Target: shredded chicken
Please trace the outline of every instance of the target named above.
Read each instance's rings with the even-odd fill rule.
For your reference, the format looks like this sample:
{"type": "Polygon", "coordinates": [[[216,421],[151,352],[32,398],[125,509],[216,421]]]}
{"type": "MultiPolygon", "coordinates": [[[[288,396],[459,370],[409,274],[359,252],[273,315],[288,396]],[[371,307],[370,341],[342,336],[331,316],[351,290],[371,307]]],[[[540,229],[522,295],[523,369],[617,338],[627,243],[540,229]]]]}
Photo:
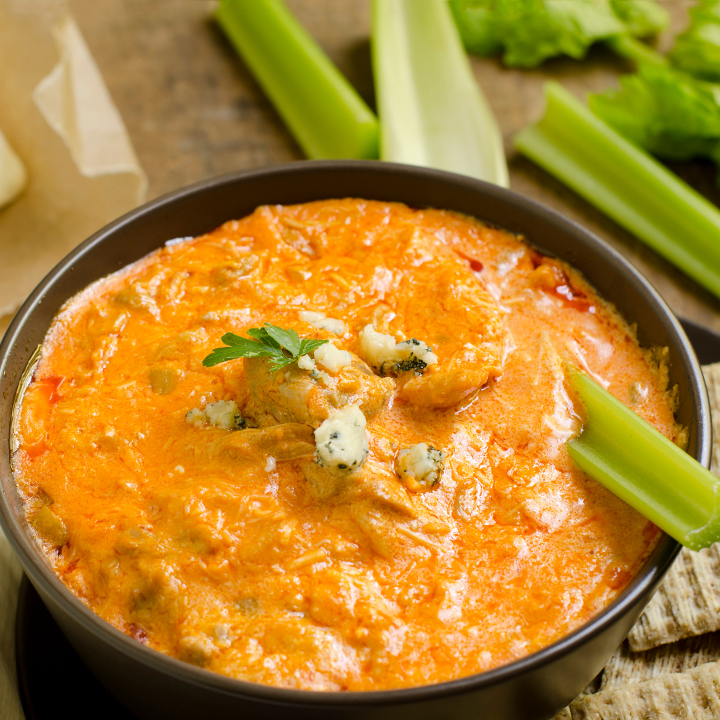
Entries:
{"type": "Polygon", "coordinates": [[[340,368],[336,373],[303,369],[295,363],[274,373],[270,369],[268,359],[259,358],[245,359],[245,372],[252,400],[245,412],[261,426],[289,422],[301,422],[316,428],[333,412],[349,404],[358,405],[367,419],[371,418],[379,412],[395,389],[395,381],[391,378],[381,378],[375,375],[366,363],[353,354],[351,364],[340,368]]]}

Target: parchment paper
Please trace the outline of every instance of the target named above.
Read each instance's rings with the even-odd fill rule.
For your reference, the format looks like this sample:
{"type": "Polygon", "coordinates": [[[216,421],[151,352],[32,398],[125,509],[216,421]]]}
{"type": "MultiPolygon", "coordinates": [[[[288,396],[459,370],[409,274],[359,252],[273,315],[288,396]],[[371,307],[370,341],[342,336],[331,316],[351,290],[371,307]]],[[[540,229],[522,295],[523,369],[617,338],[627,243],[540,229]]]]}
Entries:
{"type": "MultiPolygon", "coordinates": [[[[0,212],[0,338],[4,333],[14,312],[43,276],[76,245],[98,229],[143,201],[147,184],[122,121],[81,34],[62,0],[0,0],[0,128],[28,169],[28,187],[19,199],[0,212]]],[[[14,641],[14,625],[19,583],[23,573],[19,563],[0,530],[0,719],[23,720],[16,684],[14,641]]]]}
{"type": "Polygon", "coordinates": [[[22,301],[49,270],[76,245],[108,223],[143,201],[147,184],[121,118],[84,41],[63,0],[0,0],[0,128],[27,168],[30,178],[25,193],[14,203],[0,212],[0,337],[22,301]]]}

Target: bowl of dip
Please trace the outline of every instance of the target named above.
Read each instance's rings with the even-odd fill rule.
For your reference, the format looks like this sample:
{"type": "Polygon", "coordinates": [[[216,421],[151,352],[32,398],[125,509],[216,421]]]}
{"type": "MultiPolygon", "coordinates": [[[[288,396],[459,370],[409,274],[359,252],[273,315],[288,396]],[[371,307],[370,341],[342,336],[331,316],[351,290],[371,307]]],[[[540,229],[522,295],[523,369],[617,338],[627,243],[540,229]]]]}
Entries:
{"type": "MultiPolygon", "coordinates": [[[[298,163],[210,179],[153,201],[96,233],[50,272],[19,311],[0,347],[2,458],[0,520],[31,581],[77,652],[106,687],[138,717],[289,717],[378,718],[409,711],[425,718],[550,718],[584,689],[627,635],[679,550],[678,544],[584,479],[582,496],[567,497],[561,442],[577,430],[570,415],[544,413],[558,445],[531,457],[532,425],[521,433],[523,395],[549,402],[562,396],[562,374],[551,336],[581,365],[593,346],[590,372],[636,334],[638,345],[607,378],[626,385],[628,398],[707,467],[710,450],[709,409],[699,364],[679,324],[658,294],[623,258],[575,223],[510,191],[455,174],[383,163],[335,161],[298,163]],[[221,525],[175,526],[171,539],[194,564],[208,600],[201,609],[195,588],[156,557],[163,518],[192,516],[210,486],[227,516],[235,488],[216,466],[206,466],[198,495],[184,496],[197,453],[163,459],[168,479],[153,490],[150,521],[129,523],[122,498],[148,495],[141,483],[154,472],[138,447],[165,422],[181,429],[184,447],[196,437],[236,458],[277,421],[296,434],[282,446],[318,443],[313,460],[305,456],[302,482],[318,518],[330,496],[336,524],[355,519],[345,539],[315,545],[311,527],[303,551],[284,565],[282,549],[305,533],[300,520],[266,542],[274,559],[262,562],[240,542],[235,572],[214,548],[221,525]],[[352,395],[368,417],[371,462],[387,461],[390,486],[368,487],[348,501],[338,488],[347,468],[335,463],[331,491],[317,469],[332,462],[320,450],[326,392],[309,415],[275,401],[265,422],[251,406],[280,377],[334,387],[337,357],[317,354],[305,371],[274,375],[256,363],[248,401],[234,406],[228,428],[211,413],[232,407],[226,395],[192,382],[203,358],[226,331],[242,334],[268,321],[329,342],[354,358],[360,378],[394,399],[376,403],[352,395]],[[26,386],[46,404],[65,391],[51,367],[32,380],[26,370],[52,326],[46,349],[56,353],[55,369],[93,362],[80,385],[117,352],[105,343],[89,350],[82,343],[114,333],[91,328],[141,319],[139,339],[185,312],[184,293],[197,315],[191,336],[183,319],[167,333],[187,345],[164,342],[125,358],[130,385],[133,365],[141,357],[148,387],[120,411],[113,398],[98,405],[87,388],[85,405],[101,424],[121,414],[136,423],[84,438],[69,419],[48,474],[56,477],[52,492],[28,496],[24,471],[47,452],[42,427],[38,439],[16,400],[26,386]],[[76,577],[73,527],[55,526],[65,487],[92,479],[92,492],[74,497],[74,505],[118,535],[97,582],[119,583],[138,570],[128,617],[104,620],[91,610],[93,593],[76,577]],[[388,607],[359,609],[350,641],[330,608],[340,595],[322,573],[343,573],[363,551],[389,572],[378,580],[388,607]],[[492,410],[487,387],[503,389],[516,372],[519,388],[496,401],[494,431],[472,439],[463,425],[465,416],[492,410]],[[226,304],[210,309],[207,283],[192,285],[194,243],[217,255],[211,273],[226,304]],[[197,619],[175,645],[158,640],[176,606],[155,589],[175,584],[174,597],[197,619]],[[372,350],[394,339],[424,343],[411,366],[385,366],[372,350]],[[425,439],[440,449],[435,477],[398,460],[425,439]],[[549,329],[525,350],[514,341],[533,332],[533,313],[511,321],[518,306],[532,296],[549,329]],[[398,330],[398,297],[385,296],[398,269],[412,286],[405,333],[398,330]],[[661,405],[641,409],[656,376],[664,374],[673,393],[675,416],[661,405]],[[85,290],[89,334],[76,333],[72,299],[85,290]],[[259,630],[274,593],[284,599],[279,627],[259,630]],[[381,407],[395,425],[385,438],[372,435],[373,418],[381,407]],[[415,558],[396,578],[390,571],[405,546],[415,558]],[[473,344],[474,322],[487,329],[490,307],[497,330],[473,344]],[[397,619],[417,612],[432,616],[422,631],[397,619]],[[573,552],[580,572],[593,575],[579,594],[573,581],[573,552]],[[169,309],[153,307],[147,288],[155,281],[169,309]],[[330,218],[342,227],[313,238],[310,230],[330,218]],[[492,494],[493,513],[475,521],[486,492],[492,494]],[[444,525],[441,497],[451,484],[455,489],[444,525]],[[477,482],[482,467],[494,468],[489,491],[477,482]],[[361,275],[377,297],[363,306],[361,275]],[[378,337],[372,346],[357,339],[370,325],[378,337]],[[322,663],[342,649],[346,654],[327,673],[322,663]],[[178,406],[162,405],[177,389],[186,392],[178,406]],[[149,396],[160,418],[137,410],[149,396]],[[355,229],[354,245],[339,249],[348,227],[355,229]],[[401,539],[386,518],[403,515],[401,539]],[[256,630],[233,631],[232,614],[256,630]],[[460,559],[450,551],[458,536],[466,546],[460,559]],[[548,555],[535,541],[562,542],[548,555]],[[232,304],[233,288],[244,288],[244,303],[232,304]],[[150,264],[119,273],[152,252],[150,264]],[[90,495],[106,499],[101,513],[90,505],[90,495]],[[249,589],[221,595],[235,581],[249,589]],[[433,556],[430,581],[421,559],[433,556]],[[586,533],[590,546],[572,545],[586,533]],[[382,224],[401,238],[389,241],[382,224]],[[88,462],[74,457],[85,446],[88,462]],[[376,513],[380,500],[393,508],[376,513]],[[622,322],[600,300],[614,305],[622,322]],[[472,237],[485,243],[476,253],[472,237]],[[391,255],[402,242],[403,257],[391,255]],[[258,306],[245,307],[254,293],[258,306]]],[[[249,509],[253,521],[287,516],[268,493],[249,509]]],[[[274,477],[284,457],[267,451],[253,476],[274,477]]],[[[232,383],[232,362],[208,378],[232,383]]],[[[85,408],[76,396],[67,417],[79,419],[85,408]]],[[[351,590],[364,600],[358,578],[351,590]]]]}

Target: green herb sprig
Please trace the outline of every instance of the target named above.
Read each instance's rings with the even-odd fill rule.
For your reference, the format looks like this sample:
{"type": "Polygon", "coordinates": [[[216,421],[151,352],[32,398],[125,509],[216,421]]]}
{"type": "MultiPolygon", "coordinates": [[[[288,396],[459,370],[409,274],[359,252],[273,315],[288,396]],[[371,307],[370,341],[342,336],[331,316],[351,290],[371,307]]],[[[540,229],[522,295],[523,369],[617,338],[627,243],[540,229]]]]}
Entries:
{"type": "Polygon", "coordinates": [[[229,332],[222,336],[221,341],[228,347],[216,348],[203,360],[203,366],[210,367],[227,361],[244,357],[271,357],[270,366],[272,373],[296,361],[302,356],[310,353],[329,341],[315,339],[299,338],[298,334],[292,329],[283,329],[266,322],[263,328],[250,328],[247,332],[252,338],[242,337],[229,332]]]}

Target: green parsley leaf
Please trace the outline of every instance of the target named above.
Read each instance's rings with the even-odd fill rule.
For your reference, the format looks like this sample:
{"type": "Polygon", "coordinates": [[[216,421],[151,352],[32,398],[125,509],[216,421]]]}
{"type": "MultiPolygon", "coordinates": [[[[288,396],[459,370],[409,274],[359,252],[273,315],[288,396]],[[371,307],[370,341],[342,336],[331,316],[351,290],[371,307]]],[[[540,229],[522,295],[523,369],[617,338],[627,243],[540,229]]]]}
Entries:
{"type": "Polygon", "coordinates": [[[314,350],[329,341],[326,340],[307,339],[302,339],[300,342],[300,348],[298,353],[298,357],[308,354],[314,351],[314,350]]]}
{"type": "Polygon", "coordinates": [[[242,337],[228,332],[220,339],[227,347],[215,348],[203,361],[203,366],[211,367],[223,362],[244,357],[270,357],[270,367],[273,372],[296,361],[302,356],[308,354],[329,341],[323,340],[300,338],[295,331],[278,327],[266,322],[263,328],[251,328],[247,331],[250,338],[242,337]]]}
{"type": "Polygon", "coordinates": [[[274,340],[282,347],[288,350],[293,356],[297,356],[300,350],[300,339],[296,332],[290,329],[286,330],[266,323],[267,333],[274,340]]]}

